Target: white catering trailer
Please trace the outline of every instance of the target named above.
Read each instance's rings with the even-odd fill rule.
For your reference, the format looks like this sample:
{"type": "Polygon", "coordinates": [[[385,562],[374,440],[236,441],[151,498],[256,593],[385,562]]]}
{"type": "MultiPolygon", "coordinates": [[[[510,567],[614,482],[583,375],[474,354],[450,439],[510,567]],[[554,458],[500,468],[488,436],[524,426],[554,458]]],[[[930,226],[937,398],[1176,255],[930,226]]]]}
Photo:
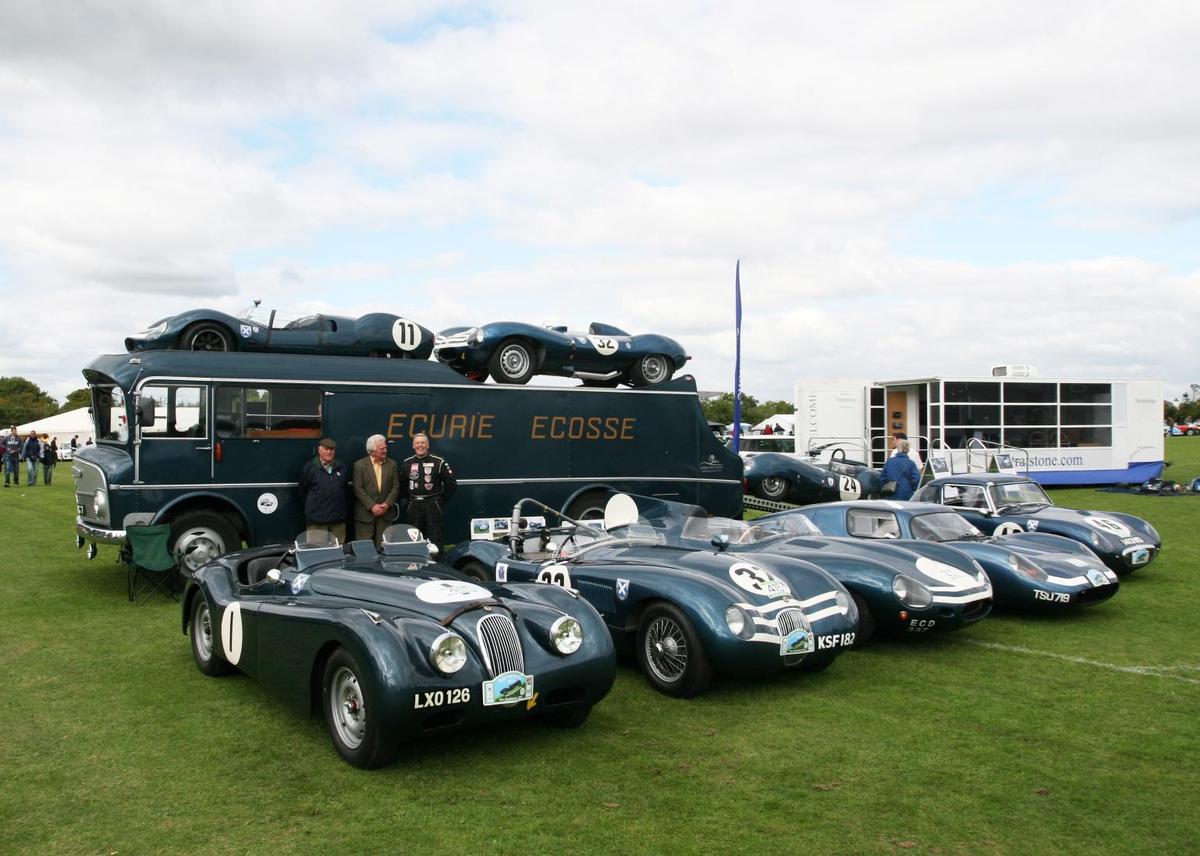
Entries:
{"type": "Polygon", "coordinates": [[[1163,381],[1150,379],[1087,379],[1042,377],[1030,366],[996,366],[989,377],[934,377],[894,380],[800,380],[795,387],[796,451],[843,448],[851,458],[857,450],[879,467],[888,453],[890,437],[897,432],[906,433],[923,458],[931,456],[957,473],[990,468],[999,454],[1001,469],[1012,460],[1016,470],[1048,485],[1139,483],[1162,474],[1164,462],[1162,431],[1163,381]]]}

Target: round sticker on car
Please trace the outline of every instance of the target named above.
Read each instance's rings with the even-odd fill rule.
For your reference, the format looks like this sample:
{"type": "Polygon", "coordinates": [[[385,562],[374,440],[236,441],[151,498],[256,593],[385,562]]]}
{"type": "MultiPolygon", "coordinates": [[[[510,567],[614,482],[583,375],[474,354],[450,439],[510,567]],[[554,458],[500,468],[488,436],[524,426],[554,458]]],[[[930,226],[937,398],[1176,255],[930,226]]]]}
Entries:
{"type": "Polygon", "coordinates": [[[256,506],[261,513],[267,515],[272,514],[278,507],[278,499],[273,493],[267,492],[260,495],[256,502],[256,506]]]}
{"type": "Polygon", "coordinates": [[[1131,532],[1129,528],[1119,521],[1112,518],[1100,516],[1090,516],[1084,518],[1087,523],[1095,528],[1122,538],[1131,536],[1131,532]]]}
{"type": "Polygon", "coordinates": [[[771,572],[765,569],[746,562],[737,562],[730,567],[729,576],[736,585],[746,591],[759,595],[769,597],[785,597],[791,594],[789,586],[771,572]]]}
{"type": "Polygon", "coordinates": [[[842,474],[839,478],[839,493],[842,500],[846,501],[858,499],[862,495],[861,484],[853,477],[842,474]]]}
{"type": "Polygon", "coordinates": [[[486,589],[473,583],[447,580],[440,580],[422,583],[414,590],[417,598],[427,603],[441,604],[465,602],[474,600],[489,599],[492,594],[486,589]]]}
{"type": "Polygon", "coordinates": [[[611,337],[606,336],[588,335],[587,338],[598,353],[605,356],[609,356],[617,352],[618,348],[618,344],[616,340],[611,337]]]}
{"type": "Polygon", "coordinates": [[[421,339],[420,329],[414,322],[404,319],[398,319],[393,323],[392,332],[392,338],[398,348],[404,351],[413,351],[420,345],[421,339]]]}
{"type": "Polygon", "coordinates": [[[1021,533],[1024,531],[1020,524],[1012,521],[1006,521],[998,525],[995,529],[992,534],[997,537],[1021,533]]]}

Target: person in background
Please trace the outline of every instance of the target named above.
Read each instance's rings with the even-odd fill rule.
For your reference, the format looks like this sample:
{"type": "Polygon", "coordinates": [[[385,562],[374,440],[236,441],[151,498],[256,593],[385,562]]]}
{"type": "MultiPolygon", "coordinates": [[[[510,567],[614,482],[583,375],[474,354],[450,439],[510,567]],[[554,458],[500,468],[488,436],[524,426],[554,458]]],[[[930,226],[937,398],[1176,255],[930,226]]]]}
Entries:
{"type": "Polygon", "coordinates": [[[898,431],[894,432],[892,441],[893,447],[892,455],[897,454],[896,447],[899,441],[903,440],[909,443],[908,457],[911,459],[919,472],[923,467],[923,462],[918,452],[913,448],[905,432],[898,431]]]}
{"type": "Polygon", "coordinates": [[[41,460],[43,476],[43,483],[46,485],[51,485],[53,472],[58,459],[57,454],[57,446],[56,439],[51,439],[48,443],[43,439],[42,446],[42,455],[41,460]]]}
{"type": "Polygon", "coordinates": [[[79,446],[79,439],[78,435],[74,435],[70,443],[70,447],[73,454],[78,448],[79,446]]]}
{"type": "Polygon", "coordinates": [[[892,499],[902,501],[910,499],[919,485],[920,475],[916,466],[909,457],[909,442],[905,439],[896,440],[895,454],[887,460],[881,474],[881,480],[885,485],[890,482],[894,482],[895,486],[894,492],[890,495],[892,499]]]}
{"type": "Polygon", "coordinates": [[[22,442],[15,425],[10,427],[10,432],[4,439],[4,444],[2,452],[5,478],[5,487],[9,487],[10,477],[14,486],[19,486],[18,464],[22,453],[22,442]]]}
{"type": "Polygon", "coordinates": [[[396,462],[388,458],[386,438],[377,434],[369,437],[366,442],[367,456],[355,462],[352,472],[352,488],[355,499],[354,517],[356,538],[371,538],[379,548],[382,543],[382,533],[392,520],[391,512],[398,496],[400,487],[396,462]]]}
{"type": "Polygon", "coordinates": [[[318,444],[316,457],[306,462],[301,470],[298,484],[307,528],[326,531],[336,537],[341,545],[346,543],[346,522],[347,501],[350,478],[349,469],[340,461],[336,459],[336,442],[330,438],[324,438],[318,444]]]}
{"type": "Polygon", "coordinates": [[[26,461],[28,478],[26,486],[36,486],[38,464],[42,455],[42,445],[35,430],[31,430],[21,449],[21,458],[26,461]]]}

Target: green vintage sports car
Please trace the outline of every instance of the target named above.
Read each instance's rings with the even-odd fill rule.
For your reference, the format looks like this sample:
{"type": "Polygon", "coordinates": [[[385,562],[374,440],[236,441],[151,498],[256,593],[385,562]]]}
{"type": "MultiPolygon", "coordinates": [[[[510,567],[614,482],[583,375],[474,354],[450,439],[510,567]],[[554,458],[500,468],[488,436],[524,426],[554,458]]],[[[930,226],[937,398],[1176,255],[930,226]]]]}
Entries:
{"type": "Polygon", "coordinates": [[[398,524],[385,531],[382,553],[369,541],[353,541],[348,555],[337,543],[318,543],[312,535],[289,546],[262,547],[228,554],[196,570],[187,583],[183,600],[183,630],[190,638],[196,664],[204,674],[217,677],[239,669],[305,712],[320,708],[336,750],[348,764],[368,768],[389,764],[403,740],[464,727],[494,726],[535,716],[566,727],[580,726],[612,686],[615,672],[614,646],[601,618],[587,602],[563,589],[541,585],[499,585],[475,582],[430,559],[428,546],[419,530],[398,524]]]}

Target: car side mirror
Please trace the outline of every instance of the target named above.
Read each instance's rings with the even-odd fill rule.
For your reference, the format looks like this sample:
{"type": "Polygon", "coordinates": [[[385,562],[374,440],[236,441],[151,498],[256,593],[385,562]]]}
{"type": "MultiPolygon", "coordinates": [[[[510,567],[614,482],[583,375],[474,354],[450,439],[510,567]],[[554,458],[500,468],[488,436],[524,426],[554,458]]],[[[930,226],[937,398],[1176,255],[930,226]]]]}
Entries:
{"type": "Polygon", "coordinates": [[[146,394],[138,397],[137,416],[139,424],[144,427],[150,427],[154,425],[155,421],[155,400],[146,394]]]}
{"type": "Polygon", "coordinates": [[[727,534],[719,534],[714,536],[713,536],[710,542],[713,547],[720,551],[726,550],[729,544],[729,539],[727,534]]]}
{"type": "Polygon", "coordinates": [[[436,559],[439,554],[439,550],[437,546],[431,543],[427,544],[427,548],[429,555],[431,559],[436,559]]]}

